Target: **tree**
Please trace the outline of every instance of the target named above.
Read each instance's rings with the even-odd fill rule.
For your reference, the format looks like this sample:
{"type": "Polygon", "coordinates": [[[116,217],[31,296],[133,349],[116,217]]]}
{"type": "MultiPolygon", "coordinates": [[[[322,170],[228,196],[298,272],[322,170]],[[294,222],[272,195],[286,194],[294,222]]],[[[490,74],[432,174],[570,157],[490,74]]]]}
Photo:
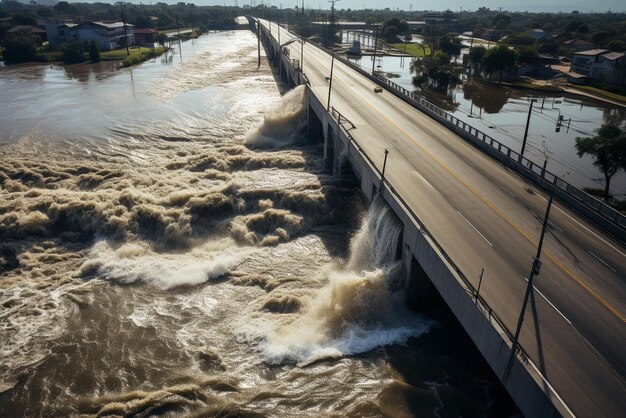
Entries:
{"type": "Polygon", "coordinates": [[[41,38],[38,36],[26,31],[20,31],[8,34],[1,44],[4,49],[3,54],[5,61],[15,63],[28,61],[33,59],[39,45],[41,45],[41,38]]]}
{"type": "Polygon", "coordinates": [[[450,61],[450,55],[438,50],[433,56],[429,57],[416,58],[412,61],[410,71],[414,74],[412,82],[415,87],[423,88],[424,86],[428,86],[436,90],[443,92],[447,92],[450,87],[454,87],[460,83],[460,79],[458,73],[458,69],[450,61]]]}
{"type": "Polygon", "coordinates": [[[94,40],[91,40],[89,44],[89,57],[91,62],[94,63],[99,62],[101,58],[96,44],[94,40]]]}
{"type": "Polygon", "coordinates": [[[441,51],[452,56],[457,56],[461,54],[462,45],[460,41],[457,37],[448,34],[443,36],[442,36],[439,43],[439,47],[441,51]]]}
{"type": "Polygon", "coordinates": [[[623,40],[616,39],[608,43],[608,47],[611,51],[622,52],[626,50],[626,44],[623,40]]]}
{"type": "Polygon", "coordinates": [[[84,62],[84,48],[83,43],[74,41],[63,43],[60,47],[62,54],[62,61],[69,64],[74,63],[84,62]]]}
{"type": "Polygon", "coordinates": [[[532,46],[535,42],[535,38],[528,34],[523,32],[518,33],[513,33],[507,36],[503,41],[510,45],[521,46],[532,46]]]}
{"type": "Polygon", "coordinates": [[[516,48],[519,55],[519,62],[527,64],[533,64],[538,59],[539,55],[537,51],[534,47],[527,46],[516,48]]]}
{"type": "Polygon", "coordinates": [[[605,124],[598,131],[598,135],[593,137],[580,137],[576,138],[576,147],[578,156],[581,158],[585,155],[589,155],[595,159],[593,164],[603,172],[605,179],[604,200],[608,201],[610,197],[609,191],[611,179],[619,170],[626,170],[626,132],[622,131],[617,125],[605,124]]]}
{"type": "Polygon", "coordinates": [[[492,20],[493,26],[497,29],[503,29],[507,27],[511,22],[511,17],[507,15],[503,14],[497,14],[492,20]]]}
{"type": "Polygon", "coordinates": [[[475,70],[478,68],[481,62],[481,61],[487,50],[484,46],[475,46],[477,47],[472,47],[469,52],[469,59],[472,64],[473,64],[475,70]]]}
{"type": "Polygon", "coordinates": [[[506,46],[499,43],[498,45],[488,50],[487,51],[482,59],[481,65],[484,71],[491,79],[494,73],[498,73],[499,77],[499,82],[501,82],[503,72],[508,71],[512,71],[514,70],[518,60],[518,53],[514,50],[510,49],[506,46]]]}
{"type": "Polygon", "coordinates": [[[388,42],[395,42],[397,39],[397,35],[407,33],[409,30],[408,23],[401,21],[397,17],[393,17],[384,21],[381,28],[384,39],[388,42]]]}

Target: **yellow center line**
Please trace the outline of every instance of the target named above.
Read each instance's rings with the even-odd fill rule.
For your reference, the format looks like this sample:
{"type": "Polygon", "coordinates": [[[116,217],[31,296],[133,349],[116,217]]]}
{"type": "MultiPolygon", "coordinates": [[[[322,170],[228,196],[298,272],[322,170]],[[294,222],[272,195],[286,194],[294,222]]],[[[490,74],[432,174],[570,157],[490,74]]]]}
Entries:
{"type": "MultiPolygon", "coordinates": [[[[536,247],[538,243],[534,239],[510,219],[497,207],[477,190],[469,184],[449,167],[421,145],[410,135],[402,128],[390,119],[367,100],[357,93],[352,91],[356,95],[365,103],[406,136],[412,142],[434,161],[442,167],[447,172],[461,183],[465,187],[480,199],[510,225],[536,247]]],[[[543,253],[568,275],[572,279],[622,321],[626,323],[626,317],[601,296],[569,269],[559,260],[549,252],[544,250],[543,253]]],[[[346,85],[335,77],[335,82],[339,81],[342,84],[346,85]]]]}

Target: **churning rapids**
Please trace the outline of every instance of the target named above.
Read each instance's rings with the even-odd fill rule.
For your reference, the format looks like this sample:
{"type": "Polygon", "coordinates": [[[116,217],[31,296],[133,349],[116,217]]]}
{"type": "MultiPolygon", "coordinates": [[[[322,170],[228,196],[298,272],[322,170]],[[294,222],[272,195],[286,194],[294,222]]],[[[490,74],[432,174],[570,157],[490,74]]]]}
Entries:
{"type": "Polygon", "coordinates": [[[353,178],[328,175],[317,144],[306,142],[302,87],[281,95],[267,63],[256,69],[256,38],[249,32],[211,34],[183,44],[181,49],[132,70],[85,66],[54,67],[0,67],[0,313],[0,417],[114,416],[419,416],[423,417],[498,416],[515,410],[465,335],[451,320],[406,309],[400,267],[394,260],[401,227],[395,216],[377,201],[367,209],[353,178]]]}

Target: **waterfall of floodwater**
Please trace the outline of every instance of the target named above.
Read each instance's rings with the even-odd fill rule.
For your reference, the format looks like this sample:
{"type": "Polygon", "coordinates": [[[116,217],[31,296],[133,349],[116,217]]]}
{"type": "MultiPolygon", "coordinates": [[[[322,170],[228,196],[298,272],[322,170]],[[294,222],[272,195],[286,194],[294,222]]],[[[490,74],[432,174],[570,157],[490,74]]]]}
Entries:
{"type": "Polygon", "coordinates": [[[110,64],[0,66],[0,88],[5,102],[0,114],[0,416],[17,417],[81,416],[264,416],[313,417],[339,415],[368,416],[483,416],[496,400],[489,391],[498,379],[474,364],[481,359],[465,336],[405,308],[404,294],[394,286],[403,271],[396,257],[402,226],[390,209],[377,200],[366,212],[358,186],[327,173],[319,145],[304,142],[303,87],[281,95],[268,65],[257,68],[256,38],[249,32],[214,33],[181,44],[184,60],[172,53],[129,70],[110,64]]]}

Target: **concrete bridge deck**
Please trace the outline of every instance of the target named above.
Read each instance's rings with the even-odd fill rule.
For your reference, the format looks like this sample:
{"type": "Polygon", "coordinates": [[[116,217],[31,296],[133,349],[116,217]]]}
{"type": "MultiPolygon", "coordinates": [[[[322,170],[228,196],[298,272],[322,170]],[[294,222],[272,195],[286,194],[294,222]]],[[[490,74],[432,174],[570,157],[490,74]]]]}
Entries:
{"type": "MultiPolygon", "coordinates": [[[[374,93],[377,82],[336,59],[334,64],[329,113],[327,109],[331,55],[308,42],[303,48],[304,58],[302,68],[308,82],[307,101],[310,113],[316,116],[329,156],[337,167],[347,160],[361,181],[363,192],[371,198],[379,186],[385,148],[389,150],[383,195],[404,224],[403,255],[414,288],[426,294],[430,282],[443,297],[526,416],[565,416],[622,417],[626,407],[626,248],[559,203],[552,208],[549,230],[544,243],[541,272],[536,278],[520,339],[525,356],[519,356],[511,373],[505,379],[504,371],[510,350],[510,335],[517,322],[547,203],[545,193],[388,91],[374,93]],[[486,304],[474,303],[474,295],[483,267],[484,271],[480,294],[486,304]]],[[[290,59],[281,53],[280,60],[285,78],[299,84],[303,74],[291,67],[291,58],[300,60],[301,44],[295,41],[288,46],[290,59]]],[[[261,21],[262,36],[269,40],[270,55],[278,55],[277,26],[274,22],[269,36],[269,22],[261,21]]],[[[282,27],[280,37],[283,44],[295,37],[282,27]]]]}

